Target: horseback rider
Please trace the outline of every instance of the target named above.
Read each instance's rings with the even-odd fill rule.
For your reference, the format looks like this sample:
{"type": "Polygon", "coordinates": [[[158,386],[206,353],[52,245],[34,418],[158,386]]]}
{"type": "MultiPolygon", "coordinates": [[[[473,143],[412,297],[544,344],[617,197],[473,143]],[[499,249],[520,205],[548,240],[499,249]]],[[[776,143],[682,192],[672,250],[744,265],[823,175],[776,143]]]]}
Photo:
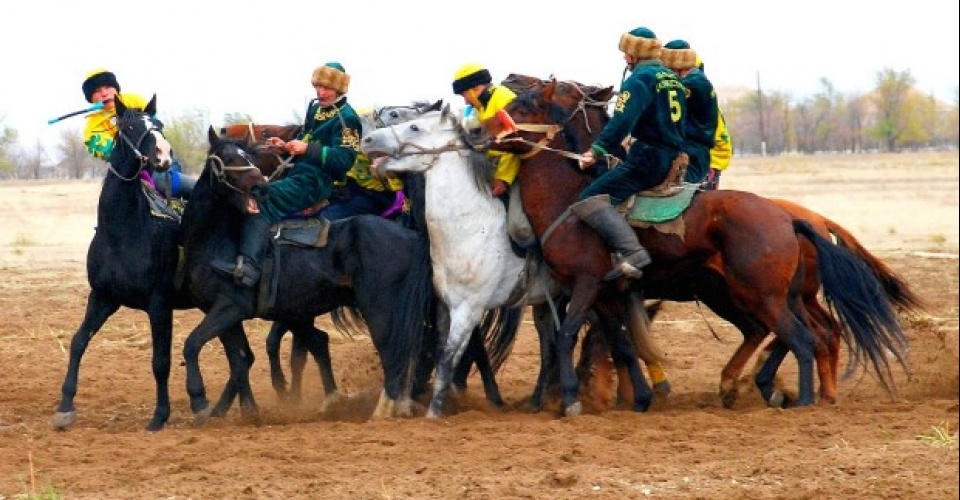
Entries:
{"type": "Polygon", "coordinates": [[[295,216],[330,197],[335,182],[344,180],[345,174],[353,166],[360,148],[361,126],[360,118],[346,99],[350,78],[339,62],[328,62],[313,71],[311,81],[317,96],[308,105],[302,130],[295,139],[286,142],[276,136],[267,140],[273,146],[295,156],[294,165],[284,177],[269,184],[265,199],[259,203],[260,213],[246,216],[241,231],[237,260],[214,260],[211,264],[216,271],[233,277],[240,286],[253,287],[260,278],[260,263],[266,249],[268,232],[271,225],[287,217],[295,216]]]}
{"type": "MultiPolygon", "coordinates": [[[[456,71],[452,85],[453,93],[461,96],[468,105],[467,111],[474,111],[479,115],[475,118],[482,123],[492,118],[516,97],[515,93],[505,86],[493,85],[490,72],[480,65],[471,63],[463,66],[456,71]]],[[[491,189],[494,196],[505,200],[509,187],[515,179],[518,173],[520,165],[520,157],[513,153],[494,151],[486,152],[487,160],[495,164],[494,178],[491,184],[491,189]]]]}
{"type": "Polygon", "coordinates": [[[642,26],[620,36],[619,47],[624,55],[626,71],[631,71],[622,82],[612,117],[599,134],[591,147],[582,154],[581,169],[594,165],[599,157],[609,157],[629,135],[634,139],[624,159],[591,183],[581,194],[578,202],[571,206],[571,211],[592,228],[619,254],[619,262],[608,278],[622,274],[634,278],[642,276],[641,268],[652,262],[649,253],[640,243],[633,229],[617,209],[618,205],[634,194],[661,184],[677,161],[683,162],[683,123],[686,106],[683,86],[676,74],[663,66],[660,60],[661,45],[653,31],[642,26]]]}
{"type": "MultiPolygon", "coordinates": [[[[115,100],[119,99],[128,107],[142,109],[147,105],[147,101],[140,95],[132,93],[120,93],[120,86],[114,73],[103,69],[95,69],[87,74],[82,84],[82,90],[87,101],[91,103],[103,103],[104,107],[87,116],[83,133],[84,143],[89,154],[95,158],[109,162],[115,143],[117,132],[117,121],[115,100]]],[[[188,198],[196,182],[196,178],[184,175],[179,160],[174,155],[172,168],[163,172],[148,172],[156,189],[168,199],[173,197],[188,198]]]]}
{"type": "MultiPolygon", "coordinates": [[[[329,204],[324,207],[316,214],[332,221],[342,219],[352,216],[364,214],[380,215],[386,217],[399,213],[402,206],[403,197],[402,193],[403,185],[402,181],[395,177],[383,178],[377,175],[370,159],[366,154],[359,152],[353,165],[347,172],[343,182],[339,183],[329,199],[329,204]]],[[[357,114],[363,115],[360,109],[357,114]]]]}
{"type": "Polygon", "coordinates": [[[686,41],[677,39],[665,44],[661,56],[664,65],[677,73],[686,89],[687,113],[684,130],[685,137],[684,150],[691,159],[684,180],[691,183],[703,184],[705,189],[715,189],[719,181],[719,172],[729,164],[732,148],[728,131],[724,122],[714,87],[703,71],[703,65],[697,54],[686,41]]]}

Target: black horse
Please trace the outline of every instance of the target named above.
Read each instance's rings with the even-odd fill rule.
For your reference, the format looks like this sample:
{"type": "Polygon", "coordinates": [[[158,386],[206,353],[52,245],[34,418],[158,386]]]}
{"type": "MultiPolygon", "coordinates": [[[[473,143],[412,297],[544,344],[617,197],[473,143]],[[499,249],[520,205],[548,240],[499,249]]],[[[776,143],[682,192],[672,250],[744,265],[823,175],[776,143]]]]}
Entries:
{"type": "MultiPolygon", "coordinates": [[[[206,315],[185,341],[184,353],[187,369],[187,390],[197,421],[226,412],[236,395],[240,395],[242,412],[256,411],[247,377],[251,355],[240,325],[243,320],[257,317],[280,322],[309,336],[314,318],[342,308],[364,321],[383,364],[384,390],[375,417],[406,413],[410,384],[415,377],[421,352],[430,352],[412,340],[435,337],[435,333],[422,331],[433,327],[429,319],[436,301],[431,282],[428,243],[423,236],[377,216],[360,216],[330,223],[327,245],[321,248],[281,245],[273,246],[276,278],[275,304],[265,313],[257,311],[257,290],[235,286],[232,279],[215,274],[208,263],[222,254],[234,256],[238,232],[246,210],[255,210],[256,204],[249,194],[252,185],[263,185],[267,181],[251,161],[243,142],[221,139],[211,127],[208,133],[210,144],[209,156],[182,218],[188,288],[206,315]],[[199,353],[204,344],[218,334],[232,356],[231,375],[223,396],[214,409],[209,407],[199,366],[199,353]]],[[[329,373],[329,352],[321,359],[322,371],[329,373]]],[[[336,391],[332,376],[324,382],[328,393],[336,391]]]]}
{"type": "Polygon", "coordinates": [[[87,253],[87,272],[90,289],[84,318],[71,340],[70,358],[53,424],[56,429],[65,429],[76,420],[74,400],[77,390],[80,362],[92,338],[121,306],[144,311],[149,315],[153,348],[152,369],[156,384],[157,399],[153,417],[147,426],[147,430],[160,430],[170,415],[168,384],[169,376],[173,310],[193,308],[191,299],[175,287],[175,272],[177,267],[179,227],[175,214],[154,213],[159,205],[151,202],[141,180],[141,172],[170,168],[170,145],[162,134],[162,124],[153,117],[156,111],[156,95],[143,110],[127,108],[117,99],[118,133],[98,203],[96,231],[87,253]]]}

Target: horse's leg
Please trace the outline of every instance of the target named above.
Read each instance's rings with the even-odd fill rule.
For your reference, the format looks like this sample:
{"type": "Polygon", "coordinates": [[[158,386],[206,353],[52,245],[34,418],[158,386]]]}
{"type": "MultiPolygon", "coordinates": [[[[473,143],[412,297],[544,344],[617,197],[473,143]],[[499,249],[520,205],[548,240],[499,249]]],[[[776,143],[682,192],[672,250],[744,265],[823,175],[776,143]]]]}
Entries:
{"type": "Polygon", "coordinates": [[[219,336],[224,348],[231,374],[219,400],[210,412],[210,416],[217,417],[225,416],[235,398],[239,397],[241,413],[244,417],[252,417],[257,415],[258,409],[249,381],[249,372],[255,360],[255,356],[250,346],[241,324],[239,322],[236,326],[226,331],[219,336]]]}
{"type": "Polygon", "coordinates": [[[98,332],[109,317],[118,310],[120,305],[100,298],[96,292],[91,291],[88,296],[85,315],[78,329],[74,334],[71,340],[68,367],[61,389],[61,398],[53,419],[53,425],[55,429],[64,430],[75,422],[76,414],[74,399],[77,391],[80,363],[91,339],[98,332]]]}
{"type": "Polygon", "coordinates": [[[286,400],[289,395],[287,388],[287,383],[284,374],[280,358],[280,350],[283,336],[288,330],[281,322],[277,321],[272,324],[266,339],[266,351],[269,362],[272,386],[280,400],[286,400]]]}
{"type": "MultiPolygon", "coordinates": [[[[467,350],[471,355],[473,362],[476,366],[481,378],[486,399],[497,408],[503,408],[505,404],[496,381],[495,376],[482,336],[478,331],[474,331],[469,340],[467,350]]],[[[461,359],[460,366],[466,365],[468,369],[470,365],[461,359]]]]}
{"type": "MultiPolygon", "coordinates": [[[[335,379],[332,366],[332,360],[329,349],[329,333],[315,327],[311,322],[298,326],[294,328],[294,346],[298,341],[302,343],[301,350],[306,349],[312,356],[318,367],[325,399],[334,398],[338,393],[338,388],[335,379]]],[[[297,387],[295,394],[299,397],[300,392],[299,383],[292,377],[297,387]]],[[[297,378],[302,378],[305,360],[298,369],[301,374],[297,378]]]]}
{"type": "Polygon", "coordinates": [[[617,396],[626,397],[625,401],[633,401],[632,410],[639,412],[645,412],[649,407],[653,397],[653,393],[640,368],[636,352],[627,336],[626,332],[620,323],[612,320],[611,316],[601,314],[597,316],[602,325],[604,334],[608,341],[613,362],[622,378],[630,380],[633,390],[631,395],[619,394],[617,396]]]}
{"type": "Polygon", "coordinates": [[[813,383],[814,373],[814,359],[815,349],[813,335],[793,313],[785,313],[778,324],[776,332],[779,339],[783,341],[772,350],[768,359],[757,375],[755,381],[764,399],[770,407],[782,407],[790,403],[782,392],[776,389],[775,382],[776,372],[782,362],[788,347],[795,357],[798,365],[798,380],[799,388],[795,405],[800,406],[809,406],[815,402],[813,383]]]}
{"type": "MultiPolygon", "coordinates": [[[[533,305],[532,312],[535,327],[537,331],[539,340],[540,364],[536,385],[530,399],[529,407],[531,411],[540,412],[543,407],[543,399],[551,384],[558,379],[556,359],[555,354],[557,330],[559,326],[554,319],[549,302],[533,305]]],[[[561,322],[565,315],[567,299],[564,297],[557,300],[554,305],[556,309],[557,315],[561,322]]]]}
{"type": "Polygon", "coordinates": [[[804,302],[810,315],[811,328],[818,339],[816,346],[816,357],[817,369],[820,380],[820,387],[819,394],[821,403],[835,404],[837,400],[839,368],[840,326],[828,311],[824,309],[815,296],[812,300],[808,299],[804,302]]]}
{"type": "Polygon", "coordinates": [[[211,411],[206,394],[202,375],[199,364],[199,357],[202,347],[220,332],[226,333],[242,320],[243,315],[235,313],[233,304],[227,300],[219,300],[214,304],[194,330],[190,333],[184,342],[183,353],[186,369],[186,387],[190,402],[191,410],[194,414],[196,423],[203,424],[209,416],[211,411]]]}
{"type": "Polygon", "coordinates": [[[574,286],[566,316],[562,324],[558,335],[556,347],[562,395],[564,416],[576,416],[582,414],[582,405],[578,399],[578,380],[573,362],[573,351],[577,334],[587,319],[587,311],[596,299],[597,293],[596,282],[590,278],[578,280],[574,286]]]}
{"type": "Polygon", "coordinates": [[[444,347],[437,363],[434,384],[434,393],[430,402],[426,417],[436,419],[442,415],[442,406],[447,393],[450,388],[454,367],[459,361],[467,347],[473,330],[479,323],[482,311],[473,310],[465,303],[449,309],[449,322],[450,326],[444,347]]]}
{"type": "MultiPolygon", "coordinates": [[[[299,334],[295,331],[291,345],[290,365],[291,369],[291,381],[289,397],[291,402],[300,402],[302,395],[302,391],[303,373],[305,369],[307,358],[307,354],[311,347],[307,345],[310,341],[309,337],[316,335],[319,332],[326,336],[326,333],[318,329],[310,328],[299,334]]],[[[318,358],[317,354],[311,352],[321,371],[321,377],[324,377],[323,366],[323,362],[318,358]]],[[[314,344],[314,350],[323,349],[321,345],[314,344]]],[[[320,340],[320,344],[325,343],[320,340]]]]}
{"type": "Polygon", "coordinates": [[[153,348],[151,364],[156,386],[156,406],[154,415],[147,427],[151,431],[160,430],[168,420],[170,413],[169,391],[168,386],[171,367],[172,334],[173,324],[173,310],[166,297],[159,293],[155,293],[150,302],[147,312],[150,320],[153,348]]]}
{"type": "Polygon", "coordinates": [[[602,334],[600,325],[591,321],[583,337],[579,358],[576,368],[576,372],[580,381],[583,399],[591,399],[595,407],[600,408],[607,407],[612,401],[616,408],[622,402],[633,401],[632,384],[626,371],[621,372],[620,367],[616,367],[617,378],[622,376],[621,382],[616,385],[616,396],[612,396],[614,365],[608,338],[602,334]]]}

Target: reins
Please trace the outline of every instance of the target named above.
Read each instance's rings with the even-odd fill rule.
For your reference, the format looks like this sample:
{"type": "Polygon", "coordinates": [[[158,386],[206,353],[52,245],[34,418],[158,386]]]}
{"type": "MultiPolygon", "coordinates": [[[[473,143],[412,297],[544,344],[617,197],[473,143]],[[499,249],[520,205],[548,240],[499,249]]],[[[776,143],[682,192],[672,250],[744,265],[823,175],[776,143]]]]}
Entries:
{"type": "Polygon", "coordinates": [[[139,148],[148,135],[154,131],[159,131],[159,127],[153,126],[144,131],[135,144],[119,127],[117,134],[122,140],[133,152],[139,163],[139,167],[135,173],[129,178],[123,176],[113,167],[112,162],[107,165],[107,170],[123,181],[129,182],[139,178],[141,173],[149,162],[149,158],[140,152],[139,148]]]}
{"type": "Polygon", "coordinates": [[[526,123],[514,124],[514,131],[545,134],[540,140],[535,142],[521,137],[504,137],[508,134],[501,133],[495,140],[502,143],[515,142],[531,146],[531,150],[518,156],[522,159],[527,159],[543,151],[552,152],[560,156],[581,162],[585,157],[581,154],[549,146],[553,141],[558,133],[564,130],[565,126],[571,122],[578,113],[582,113],[588,132],[592,132],[586,109],[587,106],[606,107],[608,102],[594,101],[589,98],[578,85],[574,85],[583,97],[567,118],[556,124],[544,124],[526,123]]]}
{"type": "Polygon", "coordinates": [[[245,194],[243,190],[233,185],[230,181],[226,173],[231,171],[240,172],[251,170],[259,170],[258,166],[254,165],[241,148],[240,155],[247,163],[246,165],[226,165],[224,161],[218,156],[214,154],[208,154],[207,161],[215,177],[216,181],[228,187],[238,193],[245,194]]]}

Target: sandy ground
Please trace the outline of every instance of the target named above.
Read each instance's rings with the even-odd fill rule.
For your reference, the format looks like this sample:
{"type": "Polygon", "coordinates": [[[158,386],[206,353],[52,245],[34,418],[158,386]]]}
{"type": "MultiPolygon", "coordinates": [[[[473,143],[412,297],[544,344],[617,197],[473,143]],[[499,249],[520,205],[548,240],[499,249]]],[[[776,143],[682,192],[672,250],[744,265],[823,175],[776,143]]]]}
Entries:
{"type": "MultiPolygon", "coordinates": [[[[143,431],[155,404],[147,317],[139,311],[120,310],[93,340],[82,365],[76,426],[63,433],[52,430],[51,420],[59,395],[70,339],[81,319],[86,301],[85,250],[92,236],[99,186],[96,182],[0,183],[0,438],[0,500],[54,491],[64,498],[150,499],[289,498],[373,499],[414,498],[680,498],[684,499],[807,498],[958,498],[958,241],[958,154],[954,153],[735,159],[721,186],[794,200],[839,221],[896,271],[930,304],[926,314],[901,318],[911,342],[909,358],[913,379],[896,369],[898,396],[893,399],[862,371],[841,384],[839,404],[792,410],[767,409],[755,391],[747,389],[733,409],[722,409],[716,390],[720,371],[741,335],[728,324],[690,304],[668,304],[654,331],[659,343],[676,364],[669,369],[674,391],[642,415],[595,404],[584,417],[560,418],[552,411],[532,415],[516,409],[531,392],[539,363],[535,332],[526,321],[517,346],[498,378],[510,408],[499,412],[484,404],[477,380],[450,416],[440,421],[408,419],[366,423],[379,382],[378,361],[368,340],[334,336],[331,347],[338,384],[352,396],[329,413],[321,415],[315,370],[308,371],[305,401],[298,407],[283,407],[271,389],[261,342],[269,324],[255,319],[246,327],[259,357],[251,376],[262,412],[258,420],[243,420],[237,413],[196,428],[187,403],[180,352],[184,338],[201,317],[195,310],[175,314],[172,416],[167,429],[157,433],[143,431]]],[[[215,394],[225,381],[226,363],[216,342],[204,349],[201,359],[208,390],[215,394]]],[[[790,357],[782,372],[792,381],[796,366],[790,357]]]]}

